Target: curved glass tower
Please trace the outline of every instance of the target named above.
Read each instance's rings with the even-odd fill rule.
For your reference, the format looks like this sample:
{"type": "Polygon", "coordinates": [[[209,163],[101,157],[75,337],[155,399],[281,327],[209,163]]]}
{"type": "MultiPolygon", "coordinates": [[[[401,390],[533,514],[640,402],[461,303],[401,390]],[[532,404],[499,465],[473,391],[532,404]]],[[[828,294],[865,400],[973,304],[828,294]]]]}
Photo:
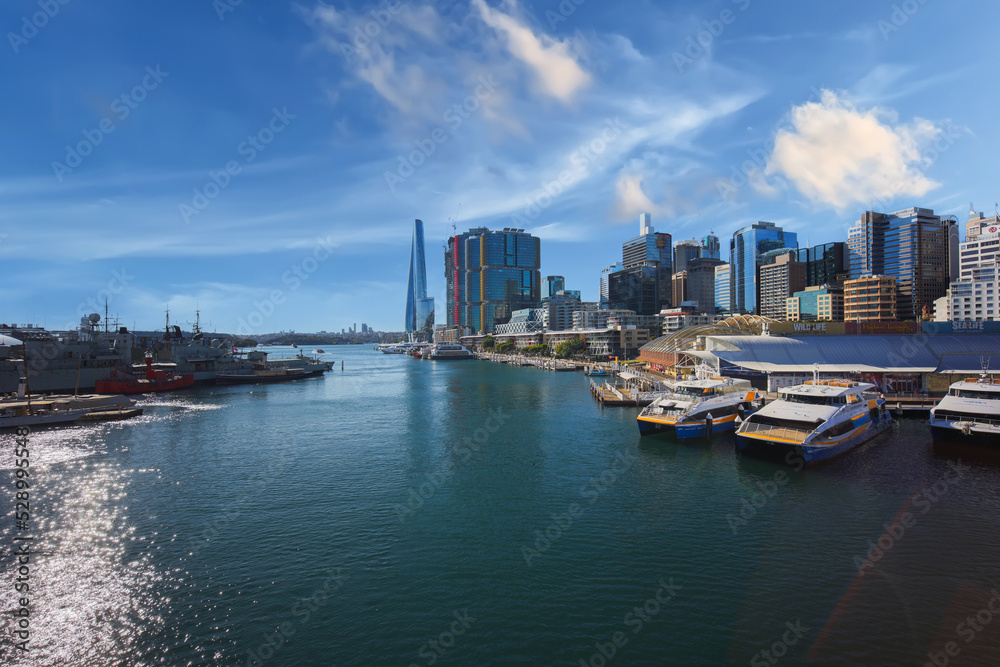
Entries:
{"type": "Polygon", "coordinates": [[[427,298],[426,265],[425,260],[423,222],[417,218],[414,223],[414,229],[412,239],[407,299],[405,317],[405,332],[432,331],[435,323],[434,298],[427,298]]]}

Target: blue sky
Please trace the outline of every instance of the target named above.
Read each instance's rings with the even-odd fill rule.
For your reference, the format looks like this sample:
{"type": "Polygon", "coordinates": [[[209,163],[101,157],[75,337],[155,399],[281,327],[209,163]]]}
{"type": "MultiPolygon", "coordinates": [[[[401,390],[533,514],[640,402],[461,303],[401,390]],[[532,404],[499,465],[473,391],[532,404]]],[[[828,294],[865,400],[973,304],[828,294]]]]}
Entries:
{"type": "Polygon", "coordinates": [[[606,3],[595,0],[346,3],[215,0],[129,3],[7,0],[0,13],[5,39],[0,51],[5,92],[0,129],[0,321],[65,327],[106,297],[124,325],[160,327],[167,306],[174,321],[193,321],[196,306],[216,330],[337,330],[362,321],[385,331],[402,329],[412,219],[421,218],[426,225],[429,291],[444,299],[443,242],[453,228],[520,226],[542,237],[542,275],[560,274],[588,300],[596,300],[601,268],[619,258],[621,242],[637,234],[639,211],[652,211],[654,227],[678,240],[715,230],[726,250],[732,231],[755,220],[771,220],[799,233],[800,244],[846,239],[846,228],[868,207],[888,211],[919,205],[966,220],[970,202],[991,213],[1000,195],[996,85],[1000,50],[990,45],[1000,5],[984,0],[824,3],[752,0],[606,3]]]}

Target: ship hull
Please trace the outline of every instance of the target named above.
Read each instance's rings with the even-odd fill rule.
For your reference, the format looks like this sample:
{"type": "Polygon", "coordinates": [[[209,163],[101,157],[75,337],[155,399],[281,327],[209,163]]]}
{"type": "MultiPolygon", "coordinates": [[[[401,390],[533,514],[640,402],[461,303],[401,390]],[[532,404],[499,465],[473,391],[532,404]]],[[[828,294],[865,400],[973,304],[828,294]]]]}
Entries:
{"type": "MultiPolygon", "coordinates": [[[[708,436],[708,427],[706,421],[669,423],[638,417],[637,422],[641,436],[661,434],[673,434],[679,439],[690,439],[708,436]]],[[[736,424],[737,414],[723,416],[712,422],[711,431],[713,435],[728,431],[734,431],[736,424]]],[[[747,411],[746,415],[753,414],[747,411]]]]}
{"type": "Polygon", "coordinates": [[[104,394],[133,394],[171,391],[190,387],[195,384],[195,378],[192,373],[184,376],[168,379],[162,379],[144,380],[140,379],[132,380],[101,380],[96,383],[96,392],[104,394]]]}
{"type": "Polygon", "coordinates": [[[802,462],[807,465],[838,458],[875,437],[891,425],[891,418],[887,415],[874,422],[866,422],[853,434],[834,444],[812,445],[750,436],[737,433],[736,440],[737,450],[741,453],[760,458],[793,462],[802,462]]]}

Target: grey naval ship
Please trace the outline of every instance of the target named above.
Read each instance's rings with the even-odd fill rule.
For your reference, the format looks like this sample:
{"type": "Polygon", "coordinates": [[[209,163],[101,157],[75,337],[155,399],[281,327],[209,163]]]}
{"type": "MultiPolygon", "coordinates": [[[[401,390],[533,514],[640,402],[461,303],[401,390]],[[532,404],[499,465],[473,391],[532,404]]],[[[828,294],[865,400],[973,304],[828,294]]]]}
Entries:
{"type": "MultiPolygon", "coordinates": [[[[196,323],[190,334],[168,323],[163,331],[131,332],[125,327],[101,326],[101,316],[95,313],[82,317],[77,329],[66,331],[48,331],[41,327],[0,324],[0,394],[16,393],[21,378],[27,376],[29,392],[36,393],[69,392],[75,393],[93,391],[97,381],[107,379],[115,369],[131,366],[144,371],[143,360],[147,351],[152,352],[155,369],[195,375],[195,384],[214,384],[218,372],[232,373],[251,370],[260,359],[249,360],[237,351],[230,334],[205,334],[196,323]]],[[[293,359],[264,360],[269,369],[301,369],[307,373],[326,372],[333,364],[300,354],[293,359]]]]}

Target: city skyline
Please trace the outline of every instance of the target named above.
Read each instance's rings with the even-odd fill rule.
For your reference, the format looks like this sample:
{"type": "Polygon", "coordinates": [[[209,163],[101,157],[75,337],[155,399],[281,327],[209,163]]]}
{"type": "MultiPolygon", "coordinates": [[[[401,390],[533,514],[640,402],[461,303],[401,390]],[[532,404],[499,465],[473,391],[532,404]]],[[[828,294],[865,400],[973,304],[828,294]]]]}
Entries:
{"type": "Polygon", "coordinates": [[[351,3],[257,6],[122,7],[106,14],[69,3],[42,25],[29,28],[38,2],[10,2],[0,13],[8,34],[8,82],[25,95],[3,109],[0,136],[9,162],[0,176],[0,257],[8,271],[0,321],[72,326],[83,312],[109,311],[144,329],[158,326],[167,307],[181,321],[192,321],[197,309],[220,330],[279,330],[339,330],[355,320],[396,331],[406,299],[409,220],[426,221],[429,296],[444,302],[443,245],[455,227],[524,228],[544,242],[543,272],[562,276],[589,301],[597,301],[601,268],[613,263],[639,212],[648,211],[657,230],[680,240],[713,234],[724,241],[755,220],[769,220],[798,235],[801,247],[843,240],[866,209],[890,212],[918,206],[965,221],[970,202],[991,216],[1000,169],[989,158],[1000,134],[992,119],[989,83],[1000,59],[993,51],[906,49],[1000,18],[1000,7],[976,2],[961,12],[929,2],[908,13],[859,1],[833,6],[749,2],[642,4],[626,14],[598,3],[544,7],[476,0],[445,9],[432,4],[351,3]],[[180,27],[196,37],[182,49],[171,35],[180,27]]]}

